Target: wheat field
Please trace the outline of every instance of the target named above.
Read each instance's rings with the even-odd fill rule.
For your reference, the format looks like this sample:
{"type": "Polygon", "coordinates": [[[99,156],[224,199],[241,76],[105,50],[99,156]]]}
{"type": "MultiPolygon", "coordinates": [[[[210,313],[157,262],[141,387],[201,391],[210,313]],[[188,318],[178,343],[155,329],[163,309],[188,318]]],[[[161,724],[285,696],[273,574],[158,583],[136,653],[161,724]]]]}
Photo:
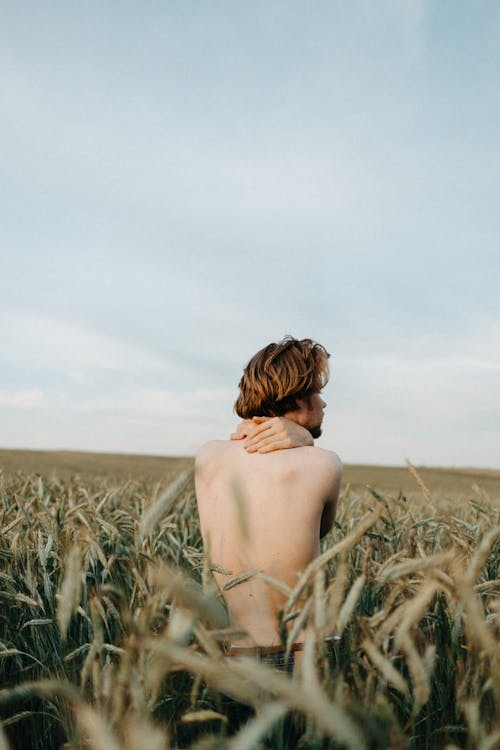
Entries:
{"type": "Polygon", "coordinates": [[[0,748],[124,750],[294,748],[464,748],[482,750],[500,749],[500,588],[500,473],[486,471],[393,469],[378,467],[346,467],[335,527],[322,542],[322,552],[288,592],[280,624],[291,623],[289,642],[304,629],[307,643],[293,676],[248,659],[225,660],[221,646],[231,635],[225,612],[202,550],[192,478],[192,459],[85,454],[0,451],[1,533],[0,546],[0,748]],[[238,723],[227,709],[231,698],[248,707],[246,723],[238,723]],[[333,654],[321,638],[325,630],[342,634],[341,644],[333,654]]]}

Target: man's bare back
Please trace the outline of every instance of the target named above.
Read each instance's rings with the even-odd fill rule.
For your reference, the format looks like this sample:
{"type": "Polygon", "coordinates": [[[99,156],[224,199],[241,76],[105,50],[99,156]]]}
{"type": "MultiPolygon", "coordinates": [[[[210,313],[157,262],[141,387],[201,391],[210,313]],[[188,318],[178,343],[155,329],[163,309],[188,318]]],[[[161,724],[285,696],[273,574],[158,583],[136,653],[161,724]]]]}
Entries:
{"type": "MultiPolygon", "coordinates": [[[[258,571],[294,587],[299,575],[318,554],[320,537],[329,531],[334,520],[342,470],[341,461],[335,453],[314,447],[300,447],[263,454],[246,452],[240,442],[226,441],[212,441],[203,446],[197,455],[195,479],[202,534],[211,563],[230,571],[229,575],[215,574],[220,589],[231,578],[248,571],[258,571]]],[[[256,576],[227,590],[223,592],[232,626],[246,631],[247,636],[238,640],[237,645],[275,645],[280,643],[277,627],[277,613],[283,608],[285,596],[256,576]]]]}

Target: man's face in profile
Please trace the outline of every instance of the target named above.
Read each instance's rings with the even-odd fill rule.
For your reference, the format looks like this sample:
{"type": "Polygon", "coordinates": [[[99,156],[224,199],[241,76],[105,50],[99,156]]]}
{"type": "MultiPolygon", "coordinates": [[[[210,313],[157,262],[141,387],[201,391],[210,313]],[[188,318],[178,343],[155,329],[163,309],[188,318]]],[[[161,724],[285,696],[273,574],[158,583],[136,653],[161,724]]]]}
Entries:
{"type": "Polygon", "coordinates": [[[324,415],[324,409],[327,405],[319,393],[315,393],[308,399],[302,400],[298,400],[300,410],[298,423],[309,431],[313,438],[316,439],[320,437],[322,433],[321,427],[324,415]]]}

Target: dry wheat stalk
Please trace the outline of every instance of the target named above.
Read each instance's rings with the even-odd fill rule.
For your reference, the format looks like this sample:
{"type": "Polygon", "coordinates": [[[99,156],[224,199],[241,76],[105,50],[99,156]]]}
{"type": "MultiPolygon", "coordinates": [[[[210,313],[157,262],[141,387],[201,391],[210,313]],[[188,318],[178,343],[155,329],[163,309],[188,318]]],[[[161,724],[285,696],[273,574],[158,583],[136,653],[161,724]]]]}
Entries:
{"type": "Polygon", "coordinates": [[[336,624],[336,632],[341,636],[349,621],[360,596],[366,579],[363,574],[356,579],[356,580],[353,584],[340,610],[336,624]]]}
{"type": "Polygon", "coordinates": [[[325,633],[327,622],[326,600],[325,587],[325,571],[322,569],[315,574],[314,581],[314,627],[317,640],[325,633]]]}
{"type": "Polygon", "coordinates": [[[389,684],[393,685],[399,692],[406,696],[409,695],[408,685],[400,673],[394,667],[388,659],[381,653],[370,639],[366,639],[362,642],[361,646],[373,664],[385,678],[389,684]]]}
{"type": "Polygon", "coordinates": [[[407,662],[412,680],[414,696],[413,716],[416,716],[422,707],[429,699],[431,687],[430,680],[432,672],[431,668],[433,660],[434,647],[429,646],[430,652],[426,654],[424,659],[421,658],[415,645],[410,637],[407,635],[401,638],[401,647],[407,658],[407,662]]]}
{"type": "Polygon", "coordinates": [[[326,593],[326,607],[327,611],[326,615],[328,623],[336,623],[344,597],[344,593],[347,583],[349,575],[349,567],[344,556],[338,566],[335,577],[329,587],[326,593]]]}
{"type": "Polygon", "coordinates": [[[170,746],[166,730],[153,724],[144,717],[138,716],[134,716],[126,722],[123,732],[124,742],[124,750],[137,750],[140,748],[143,750],[168,750],[170,746]]]}
{"type": "Polygon", "coordinates": [[[360,520],[355,529],[342,540],[313,560],[299,578],[288,601],[285,609],[285,613],[289,613],[296,603],[305,587],[309,582],[312,577],[332,559],[342,553],[346,553],[363,537],[365,533],[375,525],[380,518],[384,509],[381,504],[377,509],[360,520]]]}
{"type": "Polygon", "coordinates": [[[493,544],[500,535],[500,525],[494,527],[487,532],[483,538],[479,546],[472,557],[463,577],[465,585],[469,586],[474,584],[480,572],[484,566],[489,556],[493,544]]]}
{"type": "Polygon", "coordinates": [[[395,647],[400,648],[407,637],[411,629],[418,626],[419,623],[426,611],[429,603],[434,597],[436,593],[440,591],[441,587],[437,582],[431,581],[423,584],[419,592],[407,603],[402,617],[395,632],[395,647]]]}
{"type": "Polygon", "coordinates": [[[288,633],[286,647],[286,653],[289,654],[293,643],[297,641],[301,632],[306,627],[313,605],[313,599],[311,596],[304,605],[299,613],[292,627],[288,633]]]}
{"type": "Polygon", "coordinates": [[[252,750],[257,747],[260,739],[269,732],[270,728],[280,719],[286,714],[287,708],[285,704],[279,701],[271,701],[262,707],[256,717],[252,719],[240,730],[230,740],[227,745],[227,750],[252,750]]]}
{"type": "Polygon", "coordinates": [[[450,551],[443,553],[439,553],[430,557],[425,555],[419,559],[412,559],[397,563],[390,567],[386,567],[383,571],[379,571],[376,578],[384,582],[388,581],[392,581],[400,577],[407,576],[408,574],[417,572],[426,573],[440,566],[444,566],[448,562],[454,557],[454,551],[450,551]]]}
{"type": "Polygon", "coordinates": [[[306,690],[299,682],[285,677],[281,674],[249,659],[242,659],[232,665],[232,671],[249,681],[255,682],[264,692],[269,692],[285,703],[292,709],[301,711],[315,721],[319,729],[353,750],[364,750],[367,746],[365,739],[357,724],[351,718],[342,705],[331,702],[320,688],[316,691],[309,683],[306,690]]]}
{"type": "Polygon", "coordinates": [[[122,750],[118,741],[109,728],[108,724],[104,718],[95,710],[90,705],[82,703],[77,708],[75,712],[76,723],[80,726],[89,742],[92,750],[122,750]]]}
{"type": "Polygon", "coordinates": [[[177,479],[168,486],[153,505],[142,518],[139,527],[139,541],[144,541],[147,536],[151,534],[154,528],[158,523],[171,509],[176,501],[187,486],[193,475],[193,467],[189,467],[180,474],[177,479]]]}
{"type": "Polygon", "coordinates": [[[204,620],[218,627],[224,627],[226,620],[225,612],[214,590],[208,592],[204,591],[201,585],[196,582],[179,568],[175,569],[164,564],[154,569],[153,579],[156,586],[176,601],[177,605],[195,613],[204,620]]]}
{"type": "Polygon", "coordinates": [[[498,729],[487,736],[483,738],[478,746],[478,750],[497,750],[500,746],[500,730],[498,729]]]}
{"type": "Polygon", "coordinates": [[[82,553],[79,546],[72,546],[66,559],[65,573],[59,593],[56,597],[58,601],[57,606],[56,618],[62,637],[65,639],[70,618],[72,614],[76,609],[79,603],[81,592],[82,579],[81,575],[82,569],[82,553]]]}
{"type": "Polygon", "coordinates": [[[0,750],[10,750],[10,747],[8,741],[7,743],[7,738],[4,731],[2,727],[2,724],[0,722],[0,750]]]}
{"type": "Polygon", "coordinates": [[[427,500],[431,500],[431,494],[429,490],[421,478],[417,471],[415,467],[410,461],[411,460],[407,459],[406,460],[407,467],[410,473],[415,479],[418,485],[422,491],[426,499],[427,500]]]}

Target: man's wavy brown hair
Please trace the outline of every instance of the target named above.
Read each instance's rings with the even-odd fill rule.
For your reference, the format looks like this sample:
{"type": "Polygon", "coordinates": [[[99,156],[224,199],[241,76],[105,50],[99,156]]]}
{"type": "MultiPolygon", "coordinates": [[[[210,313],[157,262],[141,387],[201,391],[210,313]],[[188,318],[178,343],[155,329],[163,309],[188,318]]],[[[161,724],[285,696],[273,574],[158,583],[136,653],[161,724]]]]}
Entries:
{"type": "Polygon", "coordinates": [[[322,390],[328,381],[329,377],[328,359],[330,355],[323,346],[310,339],[299,340],[287,335],[279,342],[270,344],[254,355],[245,368],[239,384],[240,393],[234,407],[237,414],[244,419],[260,416],[281,416],[298,408],[297,399],[308,400],[313,394],[322,390]]]}

